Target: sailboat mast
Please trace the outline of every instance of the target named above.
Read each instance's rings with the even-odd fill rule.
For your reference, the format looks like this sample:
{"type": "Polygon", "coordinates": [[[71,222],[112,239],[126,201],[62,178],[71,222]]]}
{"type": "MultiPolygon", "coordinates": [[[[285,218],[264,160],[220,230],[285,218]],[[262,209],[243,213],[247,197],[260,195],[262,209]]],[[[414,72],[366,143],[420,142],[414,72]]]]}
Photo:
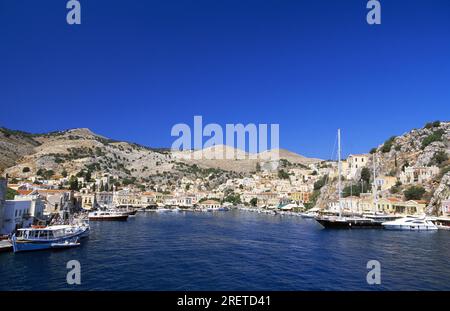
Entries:
{"type": "Polygon", "coordinates": [[[376,163],[375,152],[373,155],[373,186],[374,204],[374,211],[376,214],[377,210],[377,193],[376,176],[376,163]]]}
{"type": "Polygon", "coordinates": [[[338,185],[339,205],[339,217],[343,216],[342,215],[342,198],[341,179],[342,170],[341,157],[341,133],[339,128],[338,130],[338,185]]]}

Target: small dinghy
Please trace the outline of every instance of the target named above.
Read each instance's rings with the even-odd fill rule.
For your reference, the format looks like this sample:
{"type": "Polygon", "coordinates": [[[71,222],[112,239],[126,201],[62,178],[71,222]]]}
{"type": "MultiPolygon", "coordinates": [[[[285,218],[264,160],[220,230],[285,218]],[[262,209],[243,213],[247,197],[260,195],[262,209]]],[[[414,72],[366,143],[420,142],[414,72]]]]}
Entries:
{"type": "Polygon", "coordinates": [[[63,249],[76,247],[80,246],[80,242],[79,244],[78,239],[79,238],[72,240],[66,240],[62,242],[53,243],[51,244],[51,248],[56,249],[63,249]]]}

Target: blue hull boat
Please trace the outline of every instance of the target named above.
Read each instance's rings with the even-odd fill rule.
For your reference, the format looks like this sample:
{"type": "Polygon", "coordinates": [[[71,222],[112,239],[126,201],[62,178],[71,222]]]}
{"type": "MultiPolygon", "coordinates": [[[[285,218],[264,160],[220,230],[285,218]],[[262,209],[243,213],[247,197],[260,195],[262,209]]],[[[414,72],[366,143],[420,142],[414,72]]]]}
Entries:
{"type": "Polygon", "coordinates": [[[86,237],[89,233],[89,226],[79,226],[61,225],[55,226],[20,229],[12,236],[13,252],[33,251],[44,250],[48,249],[61,248],[61,245],[75,245],[80,238],[86,237]]]}

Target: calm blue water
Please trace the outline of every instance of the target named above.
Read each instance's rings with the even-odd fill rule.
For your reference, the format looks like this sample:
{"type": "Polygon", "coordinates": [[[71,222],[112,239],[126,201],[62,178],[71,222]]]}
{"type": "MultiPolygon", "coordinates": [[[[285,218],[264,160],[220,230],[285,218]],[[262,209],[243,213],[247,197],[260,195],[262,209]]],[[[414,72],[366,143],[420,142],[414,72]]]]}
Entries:
{"type": "Polygon", "coordinates": [[[30,253],[0,253],[0,290],[65,290],[69,289],[96,290],[373,290],[450,290],[450,232],[399,232],[379,230],[323,230],[315,221],[286,216],[274,216],[235,211],[212,213],[141,213],[125,222],[91,222],[91,235],[80,248],[61,251],[45,251],[30,253]],[[373,259],[381,261],[381,286],[369,286],[366,282],[366,262],[373,259]],[[73,259],[81,262],[81,286],[69,286],[66,282],[66,262],[73,259]]]}

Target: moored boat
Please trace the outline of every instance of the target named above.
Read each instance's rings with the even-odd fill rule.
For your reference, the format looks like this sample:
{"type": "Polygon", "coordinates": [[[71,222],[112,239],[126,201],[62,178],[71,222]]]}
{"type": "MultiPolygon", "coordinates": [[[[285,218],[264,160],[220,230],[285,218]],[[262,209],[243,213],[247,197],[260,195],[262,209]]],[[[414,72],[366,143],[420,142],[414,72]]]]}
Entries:
{"type": "Polygon", "coordinates": [[[381,229],[382,227],[381,222],[377,222],[372,219],[361,217],[329,216],[319,216],[314,219],[319,223],[325,228],[338,229],[366,229],[370,228],[377,229],[381,229]]]}
{"type": "Polygon", "coordinates": [[[70,240],[66,240],[63,242],[56,242],[51,244],[51,248],[56,249],[63,249],[77,247],[81,245],[78,241],[78,238],[76,237],[70,240]]]}
{"type": "Polygon", "coordinates": [[[438,230],[438,227],[431,221],[424,218],[412,217],[405,217],[403,218],[392,221],[384,222],[383,221],[382,225],[384,229],[391,230],[398,230],[419,231],[431,231],[438,230]]]}
{"type": "Polygon", "coordinates": [[[308,210],[309,211],[299,213],[299,215],[303,218],[315,218],[319,216],[319,213],[318,213],[320,209],[318,208],[312,208],[308,210]]]}
{"type": "Polygon", "coordinates": [[[88,214],[89,220],[98,221],[125,221],[128,219],[129,215],[125,213],[114,211],[93,211],[95,212],[91,212],[88,214]]]}
{"type": "Polygon", "coordinates": [[[54,226],[50,226],[42,228],[30,228],[18,229],[16,233],[12,236],[13,252],[32,251],[41,250],[54,248],[53,245],[57,245],[63,243],[71,243],[87,233],[88,227],[68,225],[58,225],[54,226]]]}
{"type": "Polygon", "coordinates": [[[429,219],[439,228],[437,229],[444,230],[450,230],[450,218],[446,217],[435,217],[437,218],[429,219]]]}

